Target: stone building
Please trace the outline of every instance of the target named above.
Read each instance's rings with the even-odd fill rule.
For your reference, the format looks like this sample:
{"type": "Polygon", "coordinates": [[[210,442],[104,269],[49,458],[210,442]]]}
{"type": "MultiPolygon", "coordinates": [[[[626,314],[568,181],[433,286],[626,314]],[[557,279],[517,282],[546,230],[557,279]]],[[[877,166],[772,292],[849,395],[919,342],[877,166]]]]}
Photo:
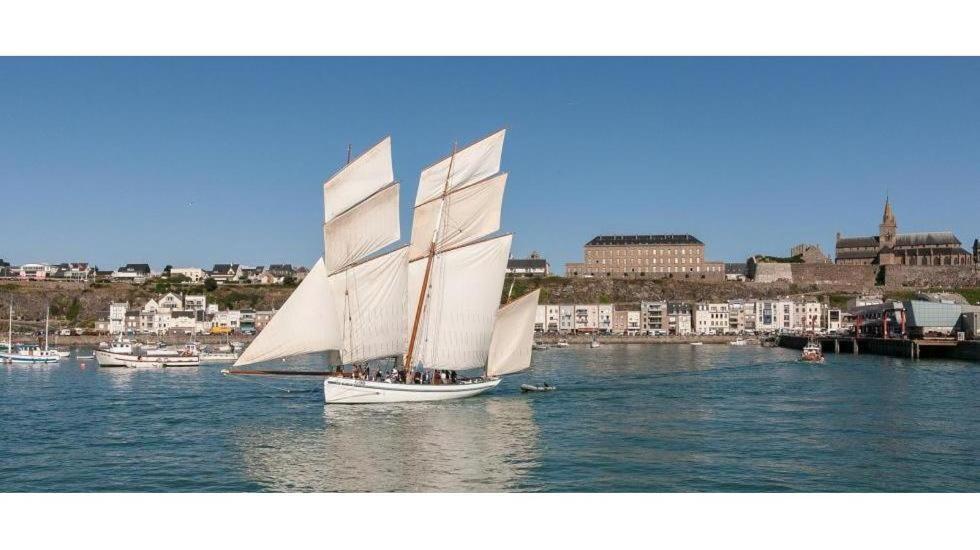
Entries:
{"type": "Polygon", "coordinates": [[[790,252],[790,256],[793,257],[799,256],[801,261],[804,263],[831,263],[831,260],[825,255],[817,244],[801,243],[791,248],[790,252]]]}
{"type": "Polygon", "coordinates": [[[584,245],[584,263],[566,263],[566,277],[635,278],[671,278],[725,280],[724,262],[710,262],[705,260],[704,243],[692,236],[686,235],[599,235],[584,245]]]}
{"type": "Polygon", "coordinates": [[[849,265],[918,265],[922,266],[957,265],[968,265],[974,263],[974,257],[962,248],[962,244],[952,232],[897,233],[897,220],[887,199],[878,235],[862,237],[842,237],[838,232],[836,240],[836,258],[835,263],[849,265]]]}

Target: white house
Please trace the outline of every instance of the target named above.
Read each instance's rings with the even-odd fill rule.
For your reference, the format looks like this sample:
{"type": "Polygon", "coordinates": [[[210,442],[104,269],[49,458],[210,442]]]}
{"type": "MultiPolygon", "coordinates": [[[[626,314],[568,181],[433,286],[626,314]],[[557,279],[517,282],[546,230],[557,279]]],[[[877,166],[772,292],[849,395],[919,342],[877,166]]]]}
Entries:
{"type": "Polygon", "coordinates": [[[205,273],[202,269],[195,267],[179,267],[177,268],[171,268],[170,273],[171,278],[178,275],[182,275],[188,278],[193,283],[198,283],[205,278],[205,273]]]}
{"type": "Polygon", "coordinates": [[[699,303],[695,305],[693,312],[693,328],[696,333],[701,335],[714,334],[725,334],[728,330],[729,324],[728,303],[699,303]]]}
{"type": "Polygon", "coordinates": [[[125,332],[125,323],[126,313],[129,307],[128,302],[114,302],[110,304],[109,313],[109,321],[108,330],[110,334],[120,334],[125,332]]]}
{"type": "Polygon", "coordinates": [[[173,293],[168,293],[160,299],[158,304],[160,309],[164,309],[170,311],[179,310],[183,309],[183,302],[180,297],[173,293]]]}
{"type": "Polygon", "coordinates": [[[207,308],[207,303],[206,296],[202,295],[186,295],[184,298],[184,303],[183,305],[185,310],[194,311],[205,311],[207,308]]]}

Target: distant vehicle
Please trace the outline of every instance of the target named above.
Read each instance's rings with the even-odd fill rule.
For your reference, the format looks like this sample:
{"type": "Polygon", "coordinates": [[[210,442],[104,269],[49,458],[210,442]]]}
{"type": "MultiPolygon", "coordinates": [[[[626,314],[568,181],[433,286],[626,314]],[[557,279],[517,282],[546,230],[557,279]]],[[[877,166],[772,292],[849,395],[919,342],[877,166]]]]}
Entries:
{"type": "Polygon", "coordinates": [[[72,330],[67,328],[63,329],[60,329],[58,333],[60,337],[61,336],[71,336],[72,334],[72,330]]]}
{"type": "Polygon", "coordinates": [[[225,334],[229,334],[233,331],[230,327],[222,326],[211,327],[210,334],[214,335],[225,334]]]}

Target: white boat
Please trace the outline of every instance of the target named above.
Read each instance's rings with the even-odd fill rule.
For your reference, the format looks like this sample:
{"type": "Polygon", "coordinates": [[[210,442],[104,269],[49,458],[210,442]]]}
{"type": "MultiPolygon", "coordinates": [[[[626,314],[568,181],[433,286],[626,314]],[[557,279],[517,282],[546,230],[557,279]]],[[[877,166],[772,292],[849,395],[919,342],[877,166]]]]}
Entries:
{"type": "Polygon", "coordinates": [[[696,341],[694,342],[690,342],[689,345],[694,346],[702,346],[703,344],[704,343],[700,341],[696,341]]]}
{"type": "Polygon", "coordinates": [[[729,340],[728,345],[733,346],[745,346],[747,343],[747,341],[741,338],[737,338],[736,340],[730,341],[729,340]]]}
{"type": "Polygon", "coordinates": [[[66,350],[54,349],[52,351],[59,355],[58,356],[62,358],[66,358],[70,357],[71,353],[70,350],[66,350]]]}
{"type": "Polygon", "coordinates": [[[810,339],[802,350],[801,357],[801,361],[806,362],[824,363],[824,358],[821,345],[815,339],[810,339]]]}
{"type": "Polygon", "coordinates": [[[473,396],[498,386],[501,376],[529,368],[533,337],[533,321],[539,292],[534,292],[498,309],[512,235],[493,236],[499,229],[502,200],[507,174],[499,172],[504,134],[502,130],[454,153],[422,171],[415,204],[410,244],[383,252],[400,238],[398,218],[398,188],[391,165],[390,138],[386,138],[347,165],[324,184],[325,219],[323,233],[326,252],[278,312],[225,374],[305,375],[324,376],[325,403],[386,403],[447,400],[473,396]],[[336,351],[341,369],[388,362],[409,383],[368,380],[336,375],[330,370],[312,372],[250,371],[238,367],[298,354],[336,351]],[[410,383],[422,371],[471,371],[483,369],[482,376],[455,379],[458,383],[410,383]]]}
{"type": "MultiPolygon", "coordinates": [[[[48,347],[49,309],[46,311],[45,328],[45,336],[43,349],[40,345],[29,344],[17,345],[12,351],[8,343],[6,352],[0,354],[0,362],[9,363],[35,364],[42,363],[52,363],[60,361],[61,357],[57,351],[48,347]]],[[[11,302],[9,306],[8,321],[8,342],[12,342],[13,306],[11,302]]]]}
{"type": "Polygon", "coordinates": [[[565,348],[569,346],[568,342],[563,339],[559,339],[555,345],[555,347],[560,348],[565,348]]]}
{"type": "Polygon", "coordinates": [[[198,355],[176,356],[161,356],[139,355],[122,359],[123,366],[130,368],[153,368],[176,367],[195,367],[200,365],[200,360],[198,355]]]}
{"type": "Polygon", "coordinates": [[[602,345],[601,344],[598,340],[597,334],[594,333],[592,339],[590,343],[590,348],[594,349],[598,348],[602,345]]]}
{"type": "Polygon", "coordinates": [[[523,392],[547,392],[556,390],[557,388],[546,383],[541,384],[543,385],[522,384],[520,387],[523,392]]]}
{"type": "Polygon", "coordinates": [[[534,350],[546,350],[550,347],[546,344],[535,342],[534,341],[532,348],[534,350]]]}
{"type": "Polygon", "coordinates": [[[200,362],[200,356],[194,344],[189,344],[180,349],[160,348],[154,348],[144,349],[138,346],[134,346],[129,342],[121,339],[108,350],[95,350],[94,355],[100,367],[172,366],[198,366],[200,362]]]}
{"type": "Polygon", "coordinates": [[[235,362],[239,358],[237,354],[230,352],[222,352],[202,351],[199,356],[201,364],[229,362],[235,362]]]}

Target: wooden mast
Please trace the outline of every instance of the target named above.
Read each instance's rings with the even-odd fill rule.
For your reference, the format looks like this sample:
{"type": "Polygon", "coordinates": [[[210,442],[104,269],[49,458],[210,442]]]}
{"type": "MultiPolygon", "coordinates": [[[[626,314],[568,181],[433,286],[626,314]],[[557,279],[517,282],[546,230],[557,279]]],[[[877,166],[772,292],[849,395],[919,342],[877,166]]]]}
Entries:
{"type": "Polygon", "coordinates": [[[405,374],[406,383],[414,383],[409,373],[412,368],[412,361],[415,349],[415,342],[424,305],[429,280],[439,234],[439,230],[446,205],[446,199],[448,192],[448,188],[454,164],[455,155],[457,151],[457,144],[454,142],[451,156],[443,191],[441,197],[443,201],[436,222],[429,248],[426,267],[421,286],[411,334],[405,360],[405,374]]]}

